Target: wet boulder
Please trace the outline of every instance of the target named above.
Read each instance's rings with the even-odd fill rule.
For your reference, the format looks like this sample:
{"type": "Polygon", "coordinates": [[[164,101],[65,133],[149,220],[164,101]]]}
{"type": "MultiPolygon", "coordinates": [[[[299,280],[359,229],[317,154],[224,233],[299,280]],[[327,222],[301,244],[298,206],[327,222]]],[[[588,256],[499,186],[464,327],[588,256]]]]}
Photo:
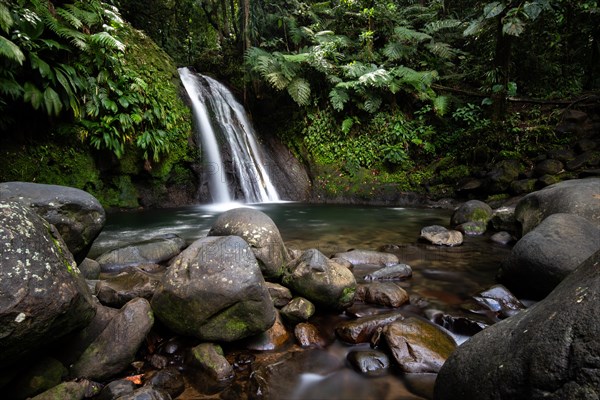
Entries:
{"type": "Polygon", "coordinates": [[[283,284],[312,302],[333,309],[343,309],[349,307],[353,302],[356,289],[356,281],[351,271],[328,258],[316,249],[309,249],[303,253],[303,255],[289,264],[283,276],[283,284]]]}
{"type": "Polygon", "coordinates": [[[401,370],[406,373],[433,373],[438,372],[446,360],[454,350],[456,346],[454,339],[448,334],[437,326],[425,320],[414,317],[410,317],[403,320],[392,322],[383,329],[383,333],[387,344],[401,370]]]}
{"type": "Polygon", "coordinates": [[[168,393],[161,389],[150,386],[143,386],[143,387],[136,389],[133,393],[121,396],[117,400],[172,400],[172,397],[168,393]]]}
{"type": "Polygon", "coordinates": [[[279,284],[270,282],[266,282],[266,286],[273,301],[274,307],[282,307],[286,305],[293,297],[290,290],[284,286],[279,284]]]}
{"type": "Polygon", "coordinates": [[[377,330],[395,321],[404,319],[404,317],[401,313],[395,312],[388,312],[376,315],[368,316],[342,322],[335,327],[335,332],[339,339],[345,342],[353,344],[369,342],[377,330]]]}
{"type": "Polygon", "coordinates": [[[495,285],[483,291],[472,297],[477,303],[493,312],[500,320],[516,314],[526,308],[507,288],[502,285],[495,285]]]}
{"type": "Polygon", "coordinates": [[[348,353],[346,358],[355,370],[364,374],[371,376],[377,376],[386,373],[390,366],[390,361],[388,356],[384,353],[377,350],[356,350],[348,353]]]}
{"type": "Polygon", "coordinates": [[[225,236],[232,235],[241,237],[248,243],[259,263],[260,268],[265,278],[277,278],[282,275],[285,265],[289,262],[291,258],[284,244],[283,240],[277,227],[271,218],[261,211],[243,207],[230,210],[220,215],[214,223],[209,231],[208,236],[225,236]]]}
{"type": "Polygon", "coordinates": [[[366,281],[400,281],[408,279],[412,276],[412,269],[409,265],[405,264],[394,264],[377,270],[370,273],[364,276],[363,279],[366,281]]]}
{"type": "Polygon", "coordinates": [[[392,282],[373,282],[375,283],[361,284],[358,291],[365,292],[362,296],[364,302],[367,303],[379,305],[387,307],[399,307],[409,301],[409,295],[404,289],[392,282]]]}
{"type": "Polygon", "coordinates": [[[183,376],[176,367],[171,366],[157,371],[151,371],[148,373],[144,374],[143,380],[144,386],[149,386],[167,393],[172,399],[175,399],[185,391],[185,381],[183,376]]]}
{"type": "Polygon", "coordinates": [[[77,262],[81,262],[85,257],[94,241],[104,226],[106,218],[104,209],[95,197],[85,191],[70,187],[23,182],[6,182],[0,184],[0,198],[4,201],[17,201],[30,208],[49,223],[55,226],[77,262]]]}
{"type": "Polygon", "coordinates": [[[463,236],[461,232],[454,230],[449,230],[443,226],[437,225],[433,225],[422,228],[420,235],[421,238],[435,245],[444,246],[457,246],[463,244],[463,236]]]}
{"type": "Polygon", "coordinates": [[[276,312],[257,261],[251,248],[243,239],[237,236],[208,237],[197,240],[172,261],[152,299],[152,306],[156,316],[168,327],[177,333],[209,341],[233,341],[264,332],[272,326],[275,320],[276,312]]]}
{"type": "Polygon", "coordinates": [[[302,347],[324,348],[327,344],[327,340],[322,336],[318,328],[312,324],[305,322],[301,322],[294,327],[294,335],[297,341],[300,345],[302,347]]]}
{"type": "Polygon", "coordinates": [[[70,368],[70,376],[97,380],[104,380],[122,371],[129,366],[153,325],[154,320],[150,304],[146,299],[136,298],[125,305],[106,326],[90,345],[86,348],[82,355],[70,368]]]}
{"type": "Polygon", "coordinates": [[[131,300],[138,297],[150,300],[154,293],[160,282],[160,277],[146,272],[140,268],[136,267],[131,267],[115,276],[111,276],[97,282],[95,286],[95,294],[102,304],[117,308],[120,308],[131,300]]]}
{"type": "Polygon", "coordinates": [[[493,210],[493,213],[490,222],[493,228],[497,231],[507,231],[513,234],[517,233],[519,229],[519,225],[514,216],[515,212],[515,207],[509,206],[505,206],[493,210]]]}
{"type": "Polygon", "coordinates": [[[388,266],[398,264],[399,260],[397,256],[393,254],[383,252],[364,250],[353,250],[345,252],[337,253],[333,257],[335,258],[345,259],[353,265],[365,265],[363,264],[388,266]]]}
{"type": "Polygon", "coordinates": [[[139,243],[129,245],[112,250],[103,254],[95,259],[100,264],[101,272],[118,272],[129,266],[135,266],[152,263],[158,264],[169,260],[179,254],[186,246],[185,240],[176,235],[171,234],[161,236],[139,243]]]}
{"type": "Polygon", "coordinates": [[[493,214],[492,208],[484,202],[477,200],[470,200],[460,205],[454,212],[451,218],[451,226],[457,226],[469,222],[478,222],[486,226],[491,219],[493,214]]]}
{"type": "Polygon", "coordinates": [[[213,389],[222,388],[228,384],[234,377],[234,370],[225,357],[222,348],[218,345],[210,343],[202,343],[191,349],[191,360],[190,365],[194,367],[198,370],[194,377],[203,379],[194,379],[195,381],[202,380],[209,390],[213,389]]]}
{"type": "Polygon", "coordinates": [[[280,313],[278,311],[275,322],[272,327],[267,330],[266,331],[250,337],[244,340],[243,344],[246,349],[261,351],[274,350],[282,347],[290,339],[290,334],[287,329],[282,320],[280,313]]]}
{"type": "Polygon", "coordinates": [[[553,214],[560,213],[564,213],[575,214],[585,218],[590,222],[598,225],[600,221],[600,178],[588,178],[584,179],[569,180],[548,186],[541,190],[528,194],[519,201],[515,209],[515,217],[521,226],[520,236],[524,235],[531,231],[547,217],[553,214]]]}
{"type": "Polygon", "coordinates": [[[315,312],[315,307],[313,303],[306,299],[302,297],[296,297],[281,309],[281,313],[284,318],[288,321],[295,323],[308,320],[315,312]]]}
{"type": "Polygon", "coordinates": [[[531,298],[541,298],[549,293],[569,274],[582,262],[600,248],[600,230],[598,224],[578,215],[558,213],[550,215],[539,225],[520,239],[513,248],[509,257],[502,263],[498,276],[499,281],[519,295],[531,298]]]}
{"type": "Polygon", "coordinates": [[[486,176],[486,184],[489,192],[500,193],[506,192],[512,182],[517,179],[520,173],[522,166],[520,162],[516,160],[502,160],[493,166],[490,172],[486,176]]]}
{"type": "Polygon", "coordinates": [[[76,381],[71,381],[63,382],[56,386],[36,396],[30,398],[30,400],[54,400],[58,399],[81,400],[89,397],[90,393],[94,393],[95,388],[95,384],[87,380],[80,380],[76,381]]]}
{"type": "Polygon", "coordinates": [[[597,399],[600,380],[600,320],[597,316],[600,305],[600,252],[596,252],[567,277],[544,299],[516,315],[491,326],[478,333],[456,349],[439,372],[435,387],[435,400],[487,399],[526,400],[533,399],[597,399]]]}
{"type": "Polygon", "coordinates": [[[22,358],[35,349],[48,344],[71,332],[86,326],[93,317],[95,309],[91,293],[70,252],[57,231],[28,207],[16,202],[2,202],[0,207],[0,367],[6,366],[22,358]]]}

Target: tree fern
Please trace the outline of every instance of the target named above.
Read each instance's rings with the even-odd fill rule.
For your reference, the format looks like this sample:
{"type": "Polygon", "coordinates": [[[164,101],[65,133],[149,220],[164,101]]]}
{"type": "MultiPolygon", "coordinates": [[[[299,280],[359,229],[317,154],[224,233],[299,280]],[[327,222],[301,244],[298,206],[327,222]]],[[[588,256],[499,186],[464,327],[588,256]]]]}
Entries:
{"type": "Polygon", "coordinates": [[[458,50],[451,47],[449,44],[441,42],[433,42],[426,45],[426,48],[433,54],[438,57],[445,59],[450,59],[455,58],[458,54],[458,50]]]}
{"type": "Polygon", "coordinates": [[[438,20],[427,23],[423,31],[428,34],[432,35],[442,30],[449,29],[453,29],[458,27],[462,25],[461,21],[453,19],[441,19],[443,20],[438,20]]]}
{"type": "Polygon", "coordinates": [[[343,110],[346,103],[348,102],[349,98],[348,92],[344,88],[340,87],[334,87],[329,94],[329,98],[332,105],[335,110],[339,111],[343,110]]]}
{"type": "Polygon", "coordinates": [[[418,31],[405,26],[399,26],[394,29],[394,35],[397,40],[411,43],[416,43],[431,39],[432,38],[429,34],[418,31]]]}

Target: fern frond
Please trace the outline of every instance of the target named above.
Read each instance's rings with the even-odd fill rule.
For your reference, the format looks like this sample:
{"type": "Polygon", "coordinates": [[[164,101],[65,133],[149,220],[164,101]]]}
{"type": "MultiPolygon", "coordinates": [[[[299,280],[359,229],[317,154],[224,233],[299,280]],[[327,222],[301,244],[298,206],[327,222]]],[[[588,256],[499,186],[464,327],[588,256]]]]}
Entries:
{"type": "Polygon", "coordinates": [[[23,93],[23,87],[11,76],[4,78],[0,78],[0,93],[7,95],[15,99],[19,98],[23,93]]]}
{"type": "Polygon", "coordinates": [[[105,48],[109,48],[123,52],[125,49],[125,45],[121,42],[112,36],[107,32],[101,32],[90,35],[88,39],[91,44],[105,48]]]}
{"type": "Polygon", "coordinates": [[[370,113],[374,113],[378,111],[382,103],[382,99],[378,96],[373,94],[369,94],[363,104],[363,106],[364,110],[370,113]]]}
{"type": "Polygon", "coordinates": [[[50,115],[58,116],[62,110],[63,105],[57,92],[51,87],[47,87],[45,90],[43,95],[44,99],[44,108],[47,114],[50,115]]]}
{"type": "Polygon", "coordinates": [[[10,28],[14,23],[10,10],[6,6],[3,2],[1,3],[0,4],[0,27],[4,32],[8,32],[10,28]]]}
{"type": "Polygon", "coordinates": [[[305,106],[310,104],[311,90],[309,82],[303,78],[297,77],[288,84],[287,89],[289,94],[296,103],[301,106],[305,106]]]}
{"type": "Polygon", "coordinates": [[[452,29],[458,27],[463,23],[461,21],[454,19],[446,19],[444,20],[438,20],[430,22],[425,25],[424,32],[430,35],[445,29],[452,29]]]}
{"type": "Polygon", "coordinates": [[[366,73],[362,75],[358,79],[360,83],[370,86],[375,87],[383,87],[387,85],[392,78],[387,70],[381,68],[366,73]]]}
{"type": "Polygon", "coordinates": [[[426,40],[430,40],[432,37],[428,34],[414,30],[404,26],[399,26],[394,29],[394,33],[398,40],[402,41],[413,42],[419,43],[426,40]]]}
{"type": "Polygon", "coordinates": [[[407,46],[401,42],[393,41],[386,44],[383,49],[383,53],[389,60],[394,61],[408,59],[412,55],[416,53],[416,47],[412,46],[407,46]]]}
{"type": "Polygon", "coordinates": [[[42,103],[43,99],[43,94],[35,85],[30,82],[26,82],[23,87],[24,91],[23,96],[23,100],[28,103],[30,103],[35,110],[39,109],[42,103]]]}
{"type": "Polygon", "coordinates": [[[22,65],[25,60],[25,54],[21,51],[20,47],[8,39],[3,36],[0,36],[0,56],[4,56],[10,60],[14,61],[21,65],[22,65]]]}
{"type": "Polygon", "coordinates": [[[435,112],[438,116],[442,116],[446,114],[448,111],[450,103],[450,98],[446,96],[438,96],[434,98],[433,103],[433,107],[435,112]]]}
{"type": "Polygon", "coordinates": [[[449,44],[441,42],[433,42],[426,45],[427,49],[434,55],[444,59],[450,59],[455,58],[458,54],[458,50],[452,48],[449,44]]]}
{"type": "Polygon", "coordinates": [[[334,87],[329,94],[329,98],[332,105],[335,110],[339,111],[343,110],[346,103],[349,99],[349,95],[345,89],[341,87],[334,87]]]}
{"type": "Polygon", "coordinates": [[[72,12],[72,11],[65,8],[59,7],[60,8],[56,8],[56,14],[62,18],[62,19],[70,24],[72,28],[79,30],[83,27],[83,22],[76,16],[72,12]]]}

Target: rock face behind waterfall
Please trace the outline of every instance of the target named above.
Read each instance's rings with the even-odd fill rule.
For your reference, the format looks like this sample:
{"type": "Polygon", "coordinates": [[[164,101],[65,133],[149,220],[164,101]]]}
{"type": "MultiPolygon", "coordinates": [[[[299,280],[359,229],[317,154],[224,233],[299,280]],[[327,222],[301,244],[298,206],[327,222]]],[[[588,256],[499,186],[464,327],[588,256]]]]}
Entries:
{"type": "Polygon", "coordinates": [[[27,353],[87,324],[94,315],[94,308],[91,294],[70,253],[57,231],[28,207],[16,202],[0,202],[0,368],[21,358],[27,353]]]}
{"type": "Polygon", "coordinates": [[[214,223],[208,235],[211,236],[222,236],[233,235],[242,237],[250,246],[259,263],[260,267],[265,278],[277,278],[281,276],[284,268],[290,259],[279,230],[271,218],[261,211],[249,208],[237,208],[226,212],[220,215],[214,223]]]}
{"type": "Polygon", "coordinates": [[[556,287],[548,297],[526,310],[481,331],[455,350],[439,372],[435,387],[435,399],[444,400],[485,399],[504,400],[561,399],[598,399],[600,384],[600,321],[597,314],[600,307],[600,252],[596,252],[556,287]]]}
{"type": "Polygon", "coordinates": [[[86,255],[93,242],[103,228],[106,218],[104,210],[96,198],[84,191],[75,188],[53,185],[40,184],[25,182],[6,182],[0,184],[0,199],[7,201],[17,201],[30,207],[49,223],[55,226],[77,262],[81,262],[86,255]]]}
{"type": "Polygon", "coordinates": [[[152,299],[152,307],[156,317],[168,327],[177,333],[211,341],[232,341],[265,331],[273,325],[276,315],[275,309],[259,267],[252,250],[242,238],[235,236],[208,237],[197,240],[172,261],[168,269],[152,299]]]}

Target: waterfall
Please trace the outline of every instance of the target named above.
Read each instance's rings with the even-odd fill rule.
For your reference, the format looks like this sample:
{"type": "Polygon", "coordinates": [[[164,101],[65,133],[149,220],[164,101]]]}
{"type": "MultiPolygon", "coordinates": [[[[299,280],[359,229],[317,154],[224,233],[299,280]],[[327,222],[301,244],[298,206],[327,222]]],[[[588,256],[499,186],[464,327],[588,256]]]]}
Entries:
{"type": "Polygon", "coordinates": [[[179,68],[179,75],[191,101],[195,118],[197,136],[203,147],[204,155],[208,161],[209,189],[214,203],[224,203],[232,201],[232,197],[222,157],[223,148],[219,146],[217,135],[222,135],[224,142],[221,146],[227,146],[230,153],[236,180],[239,184],[245,201],[249,203],[270,202],[279,201],[279,196],[268,174],[268,166],[265,162],[253,128],[243,107],[226,87],[217,81],[209,77],[192,73],[188,68],[179,68]]]}

